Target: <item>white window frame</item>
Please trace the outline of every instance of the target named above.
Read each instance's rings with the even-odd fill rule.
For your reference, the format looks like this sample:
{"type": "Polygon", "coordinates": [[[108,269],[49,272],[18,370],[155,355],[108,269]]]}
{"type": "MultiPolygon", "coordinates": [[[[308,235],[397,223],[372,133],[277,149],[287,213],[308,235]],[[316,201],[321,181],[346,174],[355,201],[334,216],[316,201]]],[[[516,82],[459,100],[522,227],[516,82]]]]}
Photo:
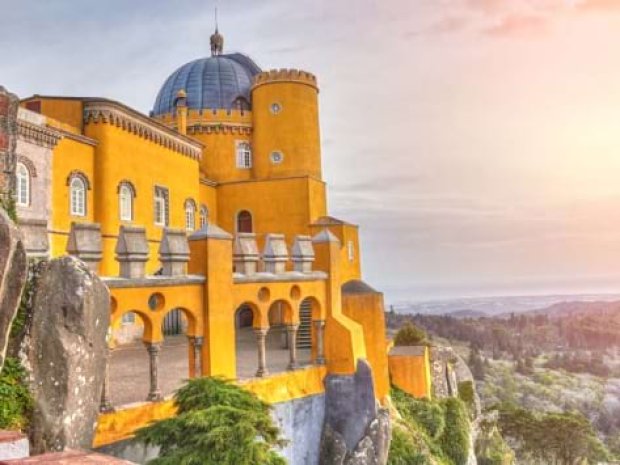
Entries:
{"type": "Polygon", "coordinates": [[[355,258],[355,246],[354,241],[348,241],[347,244],[347,248],[348,260],[352,262],[355,258]]]}
{"type": "Polygon", "coordinates": [[[202,205],[200,209],[200,229],[203,229],[208,223],[208,215],[209,217],[208,209],[206,205],[202,205]]]}
{"type": "Polygon", "coordinates": [[[185,211],[185,226],[187,231],[195,231],[195,219],[196,207],[194,202],[190,200],[187,200],[184,207],[185,211]]]}
{"type": "Polygon", "coordinates": [[[16,184],[15,199],[18,206],[26,207],[30,205],[31,199],[31,177],[30,170],[22,162],[18,162],[16,166],[16,184]]]}
{"type": "Polygon", "coordinates": [[[133,199],[134,195],[133,191],[130,186],[126,184],[122,184],[119,189],[119,216],[121,221],[133,221],[133,199]]]}
{"type": "Polygon", "coordinates": [[[163,227],[168,226],[168,199],[166,195],[168,191],[166,187],[156,186],[154,192],[154,224],[157,226],[161,226],[163,227]]]}
{"type": "Polygon", "coordinates": [[[82,217],[86,216],[87,201],[86,194],[86,183],[80,176],[74,176],[70,181],[70,214],[73,216],[82,217]]]}
{"type": "Polygon", "coordinates": [[[252,169],[252,152],[250,142],[244,140],[242,141],[236,141],[236,167],[240,169],[252,169]]]}

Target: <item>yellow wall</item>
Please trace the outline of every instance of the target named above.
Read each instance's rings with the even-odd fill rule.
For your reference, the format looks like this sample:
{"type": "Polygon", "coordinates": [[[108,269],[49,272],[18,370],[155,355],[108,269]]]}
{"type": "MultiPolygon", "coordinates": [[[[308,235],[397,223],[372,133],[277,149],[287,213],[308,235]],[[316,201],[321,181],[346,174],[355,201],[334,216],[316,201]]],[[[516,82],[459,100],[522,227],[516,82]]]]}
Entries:
{"type": "Polygon", "coordinates": [[[51,256],[65,255],[67,242],[72,222],[93,222],[95,217],[94,194],[96,188],[94,171],[95,149],[92,145],[77,141],[68,137],[63,137],[54,150],[52,158],[52,208],[50,226],[51,231],[50,236],[51,256]],[[68,184],[69,175],[74,171],[78,171],[84,174],[88,180],[90,188],[87,192],[86,217],[78,217],[70,215],[70,190],[68,184]]]}
{"type": "MultiPolygon", "coordinates": [[[[134,200],[134,220],[123,224],[133,224],[146,227],[147,238],[151,247],[150,259],[147,265],[147,273],[154,273],[160,266],[157,253],[164,227],[155,225],[154,220],[154,186],[166,187],[169,192],[169,228],[185,229],[185,215],[184,204],[186,199],[191,198],[199,205],[199,161],[191,158],[111,124],[91,122],[85,126],[85,134],[99,141],[96,150],[96,164],[95,221],[101,223],[103,239],[104,257],[101,268],[102,274],[112,276],[118,274],[119,265],[115,260],[114,251],[120,226],[118,187],[121,181],[130,181],[136,189],[136,196],[134,200]]],[[[199,216],[197,208],[195,226],[198,227],[199,216]]]]}
{"type": "Polygon", "coordinates": [[[389,385],[388,362],[386,350],[385,323],[385,317],[383,303],[383,295],[379,293],[349,294],[344,293],[342,299],[343,314],[360,324],[364,331],[364,338],[368,360],[372,368],[375,387],[375,394],[378,399],[384,399],[389,393],[389,385]]]}
{"type": "Polygon", "coordinates": [[[81,100],[76,98],[56,98],[35,97],[22,101],[22,106],[24,106],[29,102],[40,102],[41,108],[41,113],[61,123],[61,128],[81,135],[83,126],[83,104],[81,100]]]}
{"type": "Polygon", "coordinates": [[[352,280],[361,278],[361,262],[358,226],[351,224],[339,222],[334,222],[329,224],[313,225],[311,228],[311,234],[314,235],[320,232],[323,228],[327,227],[340,241],[340,250],[341,270],[342,282],[345,283],[352,280]],[[352,260],[349,255],[348,243],[352,243],[354,252],[352,260]]]}
{"type": "Polygon", "coordinates": [[[432,395],[432,383],[429,351],[428,347],[424,347],[424,355],[401,355],[389,354],[389,370],[392,383],[404,391],[417,398],[424,398],[431,399],[432,395]]]}
{"type": "Polygon", "coordinates": [[[306,175],[321,179],[320,133],[318,111],[318,90],[315,80],[299,75],[299,72],[283,70],[271,74],[263,73],[257,77],[257,82],[252,90],[252,104],[254,131],[254,155],[255,174],[257,179],[306,175]],[[270,155],[274,150],[283,153],[283,161],[277,165],[272,162],[270,155]],[[277,114],[272,111],[272,104],[279,104],[281,109],[277,114]]]}
{"type": "Polygon", "coordinates": [[[225,230],[234,234],[236,229],[236,217],[239,211],[247,210],[252,214],[254,230],[257,234],[260,246],[266,233],[284,233],[287,237],[287,243],[291,244],[294,236],[298,234],[310,234],[309,224],[319,216],[324,215],[325,201],[325,192],[323,183],[307,177],[294,178],[256,182],[244,182],[220,184],[218,188],[218,224],[225,230]]]}
{"type": "Polygon", "coordinates": [[[218,220],[217,190],[214,186],[206,185],[203,183],[199,183],[199,198],[197,214],[197,229],[199,225],[199,220],[200,206],[205,205],[208,210],[208,220],[210,223],[217,224],[218,220]]]}

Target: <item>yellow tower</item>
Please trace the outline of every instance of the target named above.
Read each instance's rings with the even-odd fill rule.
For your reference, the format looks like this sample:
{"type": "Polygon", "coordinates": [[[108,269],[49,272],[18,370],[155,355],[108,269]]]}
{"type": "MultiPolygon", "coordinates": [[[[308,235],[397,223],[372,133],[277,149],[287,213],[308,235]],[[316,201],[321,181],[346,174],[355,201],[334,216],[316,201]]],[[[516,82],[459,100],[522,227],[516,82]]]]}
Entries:
{"type": "Polygon", "coordinates": [[[310,73],[298,70],[281,69],[264,72],[256,75],[252,89],[252,98],[254,165],[254,175],[256,179],[308,176],[321,179],[321,164],[318,104],[318,90],[316,77],[310,73]]]}

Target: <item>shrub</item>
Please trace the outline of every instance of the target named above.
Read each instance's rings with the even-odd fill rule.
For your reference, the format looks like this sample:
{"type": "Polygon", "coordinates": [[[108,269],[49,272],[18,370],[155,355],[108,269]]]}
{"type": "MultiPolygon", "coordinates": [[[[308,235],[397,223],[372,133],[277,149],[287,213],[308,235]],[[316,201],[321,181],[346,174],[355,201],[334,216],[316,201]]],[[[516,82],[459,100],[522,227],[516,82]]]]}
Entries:
{"type": "Polygon", "coordinates": [[[174,400],[178,410],[177,416],[150,425],[137,431],[136,439],[148,445],[160,446],[160,457],[150,461],[149,465],[255,465],[285,465],[286,461],[273,450],[285,445],[270,415],[271,407],[249,392],[222,379],[216,378],[199,378],[191,380],[183,387],[176,392],[174,400]]]}
{"type": "Polygon", "coordinates": [[[406,430],[396,427],[394,427],[392,438],[390,445],[389,454],[387,465],[426,465],[428,462],[427,458],[422,454],[421,454],[406,430]]]}
{"type": "Polygon", "coordinates": [[[424,344],[426,341],[426,333],[408,321],[407,323],[402,326],[397,333],[394,339],[394,344],[397,346],[414,346],[424,344]]]}
{"type": "Polygon", "coordinates": [[[458,384],[458,393],[459,397],[467,406],[471,414],[473,414],[475,409],[475,395],[474,386],[472,381],[464,381],[459,383],[458,384]]]}
{"type": "Polygon", "coordinates": [[[23,430],[27,424],[27,419],[32,408],[33,401],[30,393],[26,386],[26,374],[24,369],[16,358],[7,357],[3,368],[0,374],[0,429],[19,430],[23,430]]]}
{"type": "Polygon", "coordinates": [[[414,422],[420,426],[432,439],[436,439],[442,435],[445,425],[445,412],[442,405],[428,400],[417,400],[396,387],[392,387],[392,398],[397,408],[403,417],[410,422],[414,422]]]}
{"type": "Polygon", "coordinates": [[[469,433],[470,427],[466,408],[463,402],[456,398],[449,398],[444,401],[446,411],[445,420],[445,427],[442,436],[440,440],[442,449],[446,456],[456,465],[466,465],[470,449],[469,433]]]}

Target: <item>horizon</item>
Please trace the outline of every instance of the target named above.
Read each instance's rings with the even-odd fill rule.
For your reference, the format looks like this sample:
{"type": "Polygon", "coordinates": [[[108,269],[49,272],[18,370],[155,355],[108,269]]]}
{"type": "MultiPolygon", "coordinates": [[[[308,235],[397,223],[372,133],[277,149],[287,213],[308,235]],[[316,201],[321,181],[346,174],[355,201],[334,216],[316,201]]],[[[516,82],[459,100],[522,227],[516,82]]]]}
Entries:
{"type": "MultiPolygon", "coordinates": [[[[406,294],[446,299],[455,294],[535,294],[620,292],[620,214],[620,186],[614,174],[620,172],[620,66],[611,59],[610,45],[620,39],[620,2],[605,0],[471,0],[364,2],[303,2],[307,7],[279,0],[259,3],[240,0],[219,4],[219,28],[225,38],[225,51],[242,51],[264,68],[296,67],[315,73],[319,79],[323,146],[323,169],[333,215],[361,226],[363,274],[370,285],[385,292],[388,303],[406,294]]],[[[208,38],[213,29],[213,2],[186,1],[174,6],[163,1],[94,3],[64,0],[45,5],[29,0],[5,8],[0,23],[0,46],[5,52],[0,83],[23,98],[33,94],[99,95],[119,101],[147,114],[164,79],[183,63],[208,54],[208,38]]]]}

